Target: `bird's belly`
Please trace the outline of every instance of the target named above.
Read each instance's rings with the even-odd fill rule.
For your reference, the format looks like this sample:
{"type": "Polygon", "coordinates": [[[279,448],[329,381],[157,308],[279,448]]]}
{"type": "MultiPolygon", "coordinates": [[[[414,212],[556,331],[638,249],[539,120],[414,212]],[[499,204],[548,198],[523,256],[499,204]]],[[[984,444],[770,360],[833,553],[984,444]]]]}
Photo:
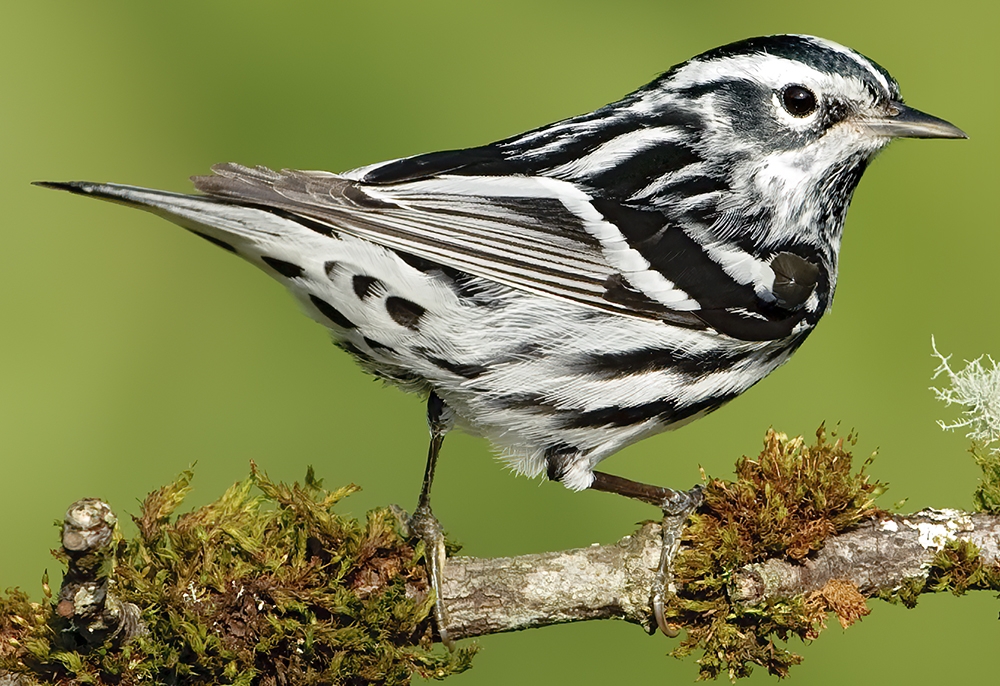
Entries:
{"type": "Polygon", "coordinates": [[[489,439],[519,471],[534,475],[544,470],[547,451],[570,448],[586,456],[591,465],[622,447],[718,408],[783,363],[795,346],[791,341],[755,342],[733,340],[708,329],[688,329],[654,320],[624,316],[514,289],[479,278],[405,261],[392,251],[367,244],[355,255],[349,250],[325,262],[320,280],[299,279],[290,287],[313,318],[329,327],[337,344],[352,354],[366,370],[408,391],[438,393],[454,411],[460,427],[489,439]]]}

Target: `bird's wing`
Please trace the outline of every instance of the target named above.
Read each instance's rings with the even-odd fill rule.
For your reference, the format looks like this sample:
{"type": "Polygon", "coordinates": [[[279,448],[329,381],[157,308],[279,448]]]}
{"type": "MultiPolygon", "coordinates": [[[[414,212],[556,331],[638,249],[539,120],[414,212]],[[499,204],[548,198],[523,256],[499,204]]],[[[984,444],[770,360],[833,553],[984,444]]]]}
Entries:
{"type": "Polygon", "coordinates": [[[802,317],[767,317],[756,312],[759,302],[752,288],[735,282],[679,227],[671,227],[662,213],[631,208],[611,200],[597,200],[571,182],[540,176],[507,175],[415,174],[400,182],[365,183],[362,169],[347,175],[245,167],[228,164],[213,166],[213,175],[193,178],[197,188],[210,196],[277,212],[308,223],[323,233],[345,232],[392,249],[517,288],[628,315],[659,319],[690,328],[706,328],[706,324],[735,337],[758,340],[786,336],[802,317]]]}

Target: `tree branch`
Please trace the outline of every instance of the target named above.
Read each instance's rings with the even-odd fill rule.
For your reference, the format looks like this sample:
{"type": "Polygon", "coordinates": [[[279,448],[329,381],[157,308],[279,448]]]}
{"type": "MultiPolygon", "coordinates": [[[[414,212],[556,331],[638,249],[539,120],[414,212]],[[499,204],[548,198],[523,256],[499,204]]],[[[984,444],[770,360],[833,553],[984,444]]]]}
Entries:
{"type": "MultiPolygon", "coordinates": [[[[216,502],[175,517],[189,487],[191,473],[149,495],[136,519],[138,533],[127,541],[114,531],[116,517],[107,503],[89,498],[70,507],[63,530],[63,558],[70,564],[57,599],[39,605],[17,590],[0,595],[0,684],[15,683],[23,674],[48,683],[221,682],[238,673],[259,675],[261,683],[406,683],[411,673],[440,677],[468,668],[475,645],[450,652],[432,649],[431,598],[419,542],[404,540],[390,508],[371,511],[364,523],[335,513],[336,504],[357,487],[327,491],[310,471],[303,485],[273,483],[254,468],[250,478],[236,484],[216,502]]],[[[790,635],[815,639],[832,611],[845,626],[868,612],[864,600],[876,596],[913,605],[921,592],[1000,587],[1000,515],[935,509],[893,516],[875,507],[872,499],[885,489],[861,471],[854,473],[842,441],[828,442],[821,430],[815,446],[771,432],[759,457],[737,461],[737,481],[708,481],[702,506],[691,518],[671,567],[674,583],[663,607],[667,621],[686,630],[674,654],[699,650],[702,676],[745,676],[755,664],[781,675],[800,659],[778,644],[790,635]]],[[[570,622],[617,618],[655,631],[652,604],[663,539],[660,523],[647,523],[615,544],[505,558],[451,557],[445,564],[442,594],[452,637],[464,638],[570,622]]]]}
{"type": "Polygon", "coordinates": [[[612,545],[594,545],[584,548],[506,558],[453,557],[448,559],[444,572],[443,596],[449,619],[449,630],[457,639],[568,622],[615,618],[638,624],[648,631],[654,630],[650,600],[662,542],[659,524],[649,523],[633,534],[612,545]]]}
{"type": "Polygon", "coordinates": [[[1000,561],[1000,516],[951,510],[926,509],[910,515],[901,515],[865,523],[856,529],[827,539],[823,549],[801,564],[775,559],[745,566],[735,573],[732,597],[734,602],[746,605],[756,605],[768,600],[783,599],[818,591],[832,580],[848,580],[866,597],[890,592],[910,582],[926,579],[938,554],[948,542],[964,541],[978,548],[982,564],[995,565],[1000,561]]]}
{"type": "MultiPolygon", "coordinates": [[[[614,544],[508,558],[449,557],[444,572],[443,596],[449,617],[449,631],[460,638],[594,619],[618,619],[640,625],[649,633],[655,628],[650,602],[661,543],[659,523],[646,523],[640,530],[614,544]]],[[[854,530],[828,538],[820,551],[800,564],[779,558],[744,566],[735,572],[731,598],[734,603],[751,606],[818,592],[834,580],[847,580],[867,597],[890,593],[909,582],[926,580],[936,556],[948,542],[965,541],[978,547],[982,564],[1000,564],[1000,516],[949,510],[928,509],[909,515],[899,515],[865,522],[854,530]]]]}

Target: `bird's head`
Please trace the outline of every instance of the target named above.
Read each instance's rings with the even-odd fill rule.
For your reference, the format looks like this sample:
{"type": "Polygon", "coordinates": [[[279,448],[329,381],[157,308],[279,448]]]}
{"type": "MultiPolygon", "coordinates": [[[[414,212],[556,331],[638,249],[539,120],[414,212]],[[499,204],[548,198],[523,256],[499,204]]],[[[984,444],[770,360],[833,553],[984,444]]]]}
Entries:
{"type": "Polygon", "coordinates": [[[820,38],[796,35],[779,35],[748,39],[712,50],[675,67],[654,84],[673,101],[679,95],[699,111],[711,142],[760,155],[798,151],[800,158],[842,157],[854,154],[874,154],[894,138],[965,138],[965,134],[950,123],[903,105],[898,84],[878,63],[850,49],[820,38]]]}
{"type": "MultiPolygon", "coordinates": [[[[879,64],[848,48],[820,38],[796,35],[778,35],[748,39],[709,51],[675,67],[638,93],[637,105],[668,111],[685,110],[696,125],[691,127],[693,149],[713,169],[707,173],[727,177],[730,192],[717,197],[717,229],[725,229],[727,209],[746,218],[751,202],[767,208],[770,221],[761,224],[755,237],[764,248],[770,240],[781,241],[781,233],[811,224],[826,234],[823,239],[838,242],[840,225],[856,184],[871,158],[895,138],[966,138],[965,134],[952,124],[904,105],[897,82],[879,64]]],[[[748,227],[731,225],[732,231],[746,231],[748,227]]]]}

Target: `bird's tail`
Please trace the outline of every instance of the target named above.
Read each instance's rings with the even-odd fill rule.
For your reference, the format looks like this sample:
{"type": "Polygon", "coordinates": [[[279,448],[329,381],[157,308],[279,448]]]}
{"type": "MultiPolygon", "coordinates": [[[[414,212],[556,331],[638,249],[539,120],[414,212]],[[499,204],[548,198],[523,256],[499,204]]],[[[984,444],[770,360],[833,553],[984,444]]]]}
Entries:
{"type": "Polygon", "coordinates": [[[88,196],[144,210],[166,219],[205,238],[230,252],[243,252],[237,249],[242,245],[258,245],[280,231],[288,221],[262,208],[244,205],[223,199],[206,196],[183,194],[126,185],[80,181],[62,182],[45,182],[34,182],[35,186],[63,190],[80,195],[88,196]]]}

